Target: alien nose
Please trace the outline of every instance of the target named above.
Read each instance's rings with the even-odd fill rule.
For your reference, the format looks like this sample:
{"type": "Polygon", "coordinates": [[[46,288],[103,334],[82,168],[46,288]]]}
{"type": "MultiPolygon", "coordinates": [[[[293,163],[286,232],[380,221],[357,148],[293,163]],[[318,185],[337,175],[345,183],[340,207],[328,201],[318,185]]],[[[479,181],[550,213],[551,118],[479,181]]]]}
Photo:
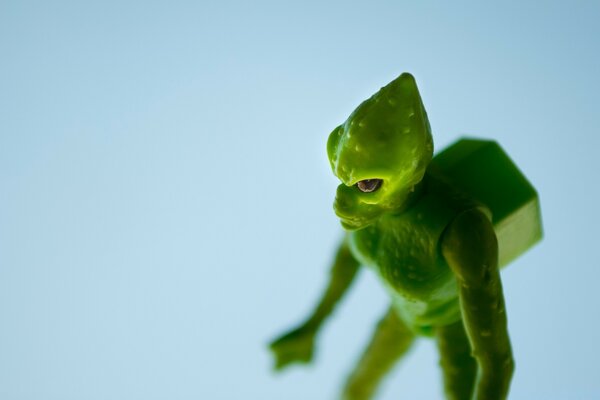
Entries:
{"type": "Polygon", "coordinates": [[[342,203],[343,202],[340,202],[339,198],[336,197],[335,201],[333,206],[335,214],[339,217],[343,217],[341,218],[348,216],[348,215],[347,211],[342,203]]]}
{"type": "Polygon", "coordinates": [[[346,217],[352,215],[356,204],[356,202],[351,193],[351,188],[342,184],[338,186],[334,203],[334,211],[338,217],[346,217]]]}

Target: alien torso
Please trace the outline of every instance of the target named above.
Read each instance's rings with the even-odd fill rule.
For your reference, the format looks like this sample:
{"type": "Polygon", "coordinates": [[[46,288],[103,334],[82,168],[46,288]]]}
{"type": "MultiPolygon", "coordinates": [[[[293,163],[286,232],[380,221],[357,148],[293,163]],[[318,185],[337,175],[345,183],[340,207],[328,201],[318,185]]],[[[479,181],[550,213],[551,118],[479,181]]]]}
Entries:
{"type": "Polygon", "coordinates": [[[365,228],[347,233],[352,254],[363,264],[372,268],[381,280],[391,296],[395,307],[402,319],[417,332],[425,335],[430,333],[431,327],[447,325],[460,319],[460,312],[456,279],[440,253],[440,239],[445,229],[458,213],[478,205],[448,189],[437,179],[426,173],[422,192],[418,198],[409,208],[398,214],[384,214],[374,223],[365,228]]]}

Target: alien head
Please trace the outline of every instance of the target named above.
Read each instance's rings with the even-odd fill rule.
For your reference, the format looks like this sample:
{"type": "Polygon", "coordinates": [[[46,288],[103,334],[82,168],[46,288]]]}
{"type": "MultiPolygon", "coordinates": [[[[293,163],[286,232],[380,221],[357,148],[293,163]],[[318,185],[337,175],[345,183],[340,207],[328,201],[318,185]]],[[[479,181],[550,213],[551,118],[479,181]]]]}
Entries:
{"type": "Polygon", "coordinates": [[[328,139],[327,148],[329,160],[334,174],[342,181],[337,190],[334,208],[344,227],[349,230],[360,229],[370,224],[383,213],[400,209],[415,186],[422,178],[434,152],[429,123],[414,78],[409,73],[404,73],[361,104],[357,108],[344,123],[333,130],[328,139]]]}

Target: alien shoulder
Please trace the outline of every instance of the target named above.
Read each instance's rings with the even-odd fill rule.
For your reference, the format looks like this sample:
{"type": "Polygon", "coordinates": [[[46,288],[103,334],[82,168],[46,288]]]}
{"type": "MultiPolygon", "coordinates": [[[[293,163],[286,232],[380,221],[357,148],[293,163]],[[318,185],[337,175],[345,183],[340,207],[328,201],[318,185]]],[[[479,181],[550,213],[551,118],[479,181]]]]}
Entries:
{"type": "Polygon", "coordinates": [[[491,270],[498,267],[498,242],[490,218],[482,211],[478,209],[470,209],[460,213],[450,224],[442,236],[441,245],[442,254],[449,266],[461,281],[468,285],[487,281],[491,270]]]}

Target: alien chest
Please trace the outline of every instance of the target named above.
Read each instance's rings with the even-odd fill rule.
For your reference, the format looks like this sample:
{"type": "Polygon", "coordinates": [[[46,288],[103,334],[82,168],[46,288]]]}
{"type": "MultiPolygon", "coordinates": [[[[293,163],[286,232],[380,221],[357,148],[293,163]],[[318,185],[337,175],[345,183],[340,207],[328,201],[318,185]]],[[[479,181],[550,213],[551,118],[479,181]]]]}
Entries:
{"type": "Polygon", "coordinates": [[[351,240],[351,247],[355,256],[360,262],[373,268],[386,287],[396,294],[407,299],[428,301],[443,294],[453,282],[453,277],[447,265],[439,252],[439,241],[442,230],[428,224],[424,224],[412,218],[408,215],[390,220],[385,224],[381,224],[353,233],[351,240]]]}

